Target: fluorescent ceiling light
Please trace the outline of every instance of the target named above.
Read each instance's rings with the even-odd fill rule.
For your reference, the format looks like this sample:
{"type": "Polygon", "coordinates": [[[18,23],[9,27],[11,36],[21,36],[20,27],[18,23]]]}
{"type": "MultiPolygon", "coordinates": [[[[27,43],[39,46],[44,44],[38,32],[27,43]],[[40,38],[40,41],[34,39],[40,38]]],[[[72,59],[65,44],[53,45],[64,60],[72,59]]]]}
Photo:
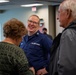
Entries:
{"type": "Polygon", "coordinates": [[[9,0],[0,0],[0,3],[7,2],[9,2],[9,0]]]}
{"type": "Polygon", "coordinates": [[[42,6],[44,4],[39,4],[35,3],[37,4],[33,4],[21,5],[21,7],[29,7],[38,6],[42,6]]]}

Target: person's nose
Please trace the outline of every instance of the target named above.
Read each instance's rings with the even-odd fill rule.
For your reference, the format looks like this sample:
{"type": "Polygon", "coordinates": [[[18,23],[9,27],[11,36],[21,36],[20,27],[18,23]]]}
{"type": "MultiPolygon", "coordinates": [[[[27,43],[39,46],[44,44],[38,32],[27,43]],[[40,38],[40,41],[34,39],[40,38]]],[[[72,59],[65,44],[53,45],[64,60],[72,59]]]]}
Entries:
{"type": "Polygon", "coordinates": [[[59,20],[59,13],[57,13],[57,20],[59,20]]]}
{"type": "Polygon", "coordinates": [[[31,22],[31,25],[35,24],[33,23],[35,22],[31,22]]]}

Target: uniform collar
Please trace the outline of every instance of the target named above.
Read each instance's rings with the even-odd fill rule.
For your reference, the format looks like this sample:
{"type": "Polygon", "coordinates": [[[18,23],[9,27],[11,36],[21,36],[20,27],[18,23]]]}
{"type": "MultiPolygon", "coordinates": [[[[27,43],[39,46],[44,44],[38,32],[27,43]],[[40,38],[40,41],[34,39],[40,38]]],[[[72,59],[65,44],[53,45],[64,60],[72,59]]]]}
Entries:
{"type": "Polygon", "coordinates": [[[26,36],[26,41],[30,40],[31,39],[36,36],[39,36],[40,32],[39,29],[36,33],[31,36],[28,36],[28,33],[26,36]]]}
{"type": "Polygon", "coordinates": [[[34,34],[38,36],[40,33],[39,29],[38,31],[34,34]]]}

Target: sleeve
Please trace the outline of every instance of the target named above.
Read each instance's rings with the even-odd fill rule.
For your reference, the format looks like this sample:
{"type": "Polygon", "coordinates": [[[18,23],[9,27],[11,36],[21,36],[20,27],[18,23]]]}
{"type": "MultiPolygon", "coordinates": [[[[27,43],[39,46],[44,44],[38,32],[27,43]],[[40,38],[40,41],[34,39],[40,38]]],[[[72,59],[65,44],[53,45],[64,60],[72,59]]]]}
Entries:
{"type": "Polygon", "coordinates": [[[17,51],[16,49],[14,61],[15,65],[15,67],[16,71],[20,74],[18,75],[33,75],[33,73],[30,69],[29,71],[29,67],[27,59],[22,49],[19,48],[17,51]]]}
{"type": "Polygon", "coordinates": [[[45,36],[42,42],[43,49],[44,55],[44,59],[45,59],[44,63],[46,63],[45,67],[48,72],[48,67],[50,59],[50,51],[52,44],[52,40],[46,36],[46,38],[45,36]]]}
{"type": "Polygon", "coordinates": [[[76,35],[76,34],[75,34],[72,32],[68,33],[70,32],[67,33],[67,32],[63,34],[61,38],[60,45],[59,59],[58,64],[58,75],[76,75],[76,38],[75,40],[76,35]]]}
{"type": "Polygon", "coordinates": [[[25,43],[25,39],[24,41],[25,37],[24,36],[19,46],[20,48],[24,49],[25,43]]]}
{"type": "Polygon", "coordinates": [[[46,54],[50,53],[50,49],[52,45],[52,43],[53,41],[49,38],[46,36],[45,36],[42,41],[42,45],[45,53],[46,54]]]}

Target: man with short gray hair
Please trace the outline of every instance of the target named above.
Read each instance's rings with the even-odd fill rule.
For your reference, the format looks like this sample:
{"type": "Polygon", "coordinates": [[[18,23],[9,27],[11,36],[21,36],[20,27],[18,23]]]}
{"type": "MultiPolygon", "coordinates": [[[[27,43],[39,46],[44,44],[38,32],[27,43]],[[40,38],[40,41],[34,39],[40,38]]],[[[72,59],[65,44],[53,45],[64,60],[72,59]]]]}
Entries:
{"type": "Polygon", "coordinates": [[[53,69],[52,74],[49,75],[76,75],[76,1],[74,0],[64,0],[60,5],[58,10],[58,14],[57,19],[58,19],[60,23],[60,27],[63,27],[64,29],[61,36],[60,41],[60,43],[58,47],[57,46],[57,51],[55,57],[56,62],[52,64],[54,64],[54,65],[52,69],[53,69]]]}

